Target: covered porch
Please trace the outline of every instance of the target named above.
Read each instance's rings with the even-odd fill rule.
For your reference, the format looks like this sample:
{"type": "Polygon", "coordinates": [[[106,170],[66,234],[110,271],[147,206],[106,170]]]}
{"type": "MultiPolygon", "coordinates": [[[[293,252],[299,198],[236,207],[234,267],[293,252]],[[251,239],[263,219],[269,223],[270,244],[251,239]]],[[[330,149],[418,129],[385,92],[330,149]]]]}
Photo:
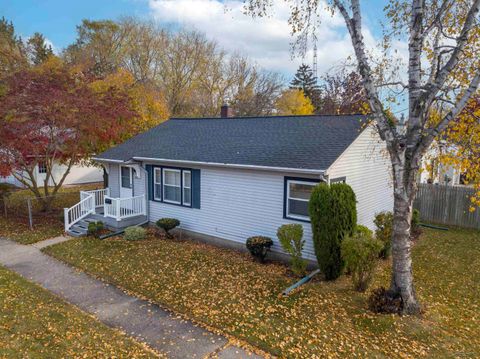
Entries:
{"type": "Polygon", "coordinates": [[[80,192],[80,201],[72,207],[64,209],[64,218],[65,232],[75,236],[87,235],[88,222],[98,221],[102,221],[107,228],[111,230],[118,230],[147,221],[146,198],[144,194],[136,196],[121,198],[110,196],[109,188],[80,192]]]}

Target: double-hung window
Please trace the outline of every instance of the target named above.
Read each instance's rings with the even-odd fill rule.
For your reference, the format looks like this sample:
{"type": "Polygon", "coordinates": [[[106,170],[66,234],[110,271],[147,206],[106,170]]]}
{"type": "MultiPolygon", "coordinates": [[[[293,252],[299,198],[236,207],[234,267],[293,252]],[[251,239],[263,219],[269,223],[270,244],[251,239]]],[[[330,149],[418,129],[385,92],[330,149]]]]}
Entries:
{"type": "Polygon", "coordinates": [[[199,208],[199,179],[199,174],[198,170],[183,168],[156,166],[152,166],[146,170],[151,172],[151,186],[149,189],[150,197],[155,201],[188,207],[199,208]]]}
{"type": "Polygon", "coordinates": [[[191,194],[192,196],[191,189],[191,171],[187,170],[183,170],[183,205],[188,206],[192,205],[191,204],[191,194]]]}
{"type": "Polygon", "coordinates": [[[291,219],[306,221],[310,221],[308,210],[308,205],[313,188],[319,183],[317,181],[305,179],[290,179],[286,178],[285,183],[286,188],[285,195],[285,217],[291,219]]]}
{"type": "Polygon", "coordinates": [[[175,169],[163,168],[163,201],[168,203],[181,204],[181,170],[175,169]]]}
{"type": "Polygon", "coordinates": [[[154,176],[153,180],[154,186],[153,190],[154,192],[154,199],[160,201],[162,198],[162,187],[161,185],[162,181],[161,172],[161,168],[155,168],[154,171],[154,176]]]}

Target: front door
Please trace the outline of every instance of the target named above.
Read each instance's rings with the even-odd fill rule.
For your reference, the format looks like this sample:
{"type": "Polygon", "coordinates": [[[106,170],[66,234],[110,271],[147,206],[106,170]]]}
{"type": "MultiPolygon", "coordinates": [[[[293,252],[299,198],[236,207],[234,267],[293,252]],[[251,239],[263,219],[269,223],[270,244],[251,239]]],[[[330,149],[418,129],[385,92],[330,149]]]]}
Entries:
{"type": "Polygon", "coordinates": [[[133,169],[130,167],[121,166],[121,176],[120,183],[121,181],[120,192],[120,198],[129,198],[133,197],[133,169]]]}

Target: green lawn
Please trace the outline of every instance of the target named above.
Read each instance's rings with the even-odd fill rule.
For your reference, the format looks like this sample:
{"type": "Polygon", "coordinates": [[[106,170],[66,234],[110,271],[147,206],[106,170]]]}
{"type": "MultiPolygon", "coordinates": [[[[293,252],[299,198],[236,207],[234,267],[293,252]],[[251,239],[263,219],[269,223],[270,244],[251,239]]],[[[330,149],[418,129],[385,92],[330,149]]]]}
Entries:
{"type": "MultiPolygon", "coordinates": [[[[366,295],[353,292],[349,278],[343,277],[332,283],[314,281],[287,299],[278,297],[282,290],[294,281],[281,264],[263,265],[252,261],[249,256],[232,251],[186,241],[182,242],[155,238],[133,243],[118,239],[100,241],[92,238],[78,239],[47,248],[46,252],[90,273],[205,324],[237,337],[274,354],[284,357],[315,357],[319,356],[348,357],[353,355],[375,357],[480,357],[480,232],[461,230],[442,231],[426,230],[413,252],[417,292],[427,311],[422,317],[403,317],[392,315],[377,315],[366,310],[366,295]]],[[[389,284],[389,262],[382,262],[375,279],[375,286],[389,284]]]]}
{"type": "Polygon", "coordinates": [[[26,200],[31,197],[33,199],[33,194],[27,190],[19,190],[10,195],[7,200],[8,208],[7,213],[7,217],[4,217],[3,202],[0,207],[0,237],[6,237],[23,244],[29,244],[57,236],[62,235],[64,231],[63,216],[63,208],[71,206],[79,201],[79,191],[93,189],[101,187],[97,184],[88,184],[88,185],[65,187],[59,190],[57,198],[53,201],[53,209],[47,213],[40,212],[39,204],[36,200],[32,199],[33,215],[33,224],[34,230],[30,230],[26,200]]]}
{"type": "Polygon", "coordinates": [[[5,358],[147,358],[159,357],[144,346],[127,337],[123,334],[107,327],[92,317],[82,312],[73,306],[64,302],[47,291],[0,266],[0,357],[5,358]]]}

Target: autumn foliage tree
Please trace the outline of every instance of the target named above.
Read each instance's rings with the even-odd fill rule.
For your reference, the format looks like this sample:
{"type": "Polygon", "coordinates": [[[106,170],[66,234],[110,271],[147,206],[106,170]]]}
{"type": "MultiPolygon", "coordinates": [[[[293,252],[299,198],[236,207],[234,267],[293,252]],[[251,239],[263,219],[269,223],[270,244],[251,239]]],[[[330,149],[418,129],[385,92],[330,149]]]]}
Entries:
{"type": "Polygon", "coordinates": [[[449,126],[441,136],[446,144],[445,149],[438,160],[444,164],[449,165],[461,170],[464,175],[464,180],[468,185],[473,185],[476,190],[475,194],[471,199],[471,212],[480,206],[480,96],[476,96],[469,101],[464,109],[455,120],[451,122],[449,126]]]}
{"type": "Polygon", "coordinates": [[[143,132],[159,124],[167,119],[169,115],[167,104],[161,92],[157,91],[149,85],[136,81],[132,74],[127,70],[120,68],[115,72],[108,75],[103,78],[93,81],[90,85],[94,92],[101,94],[107,92],[111,89],[127,94],[132,108],[138,115],[136,120],[130,127],[131,132],[129,136],[143,132]]]}
{"type": "Polygon", "coordinates": [[[289,89],[282,92],[282,93],[276,102],[276,109],[278,115],[309,115],[314,113],[314,107],[310,99],[304,95],[303,91],[298,89],[289,89]]]}
{"type": "Polygon", "coordinates": [[[353,71],[348,73],[344,71],[326,73],[321,79],[321,89],[320,105],[317,113],[326,115],[335,114],[348,114],[369,113],[368,99],[363,88],[361,77],[358,73],[353,71]]]}
{"type": "Polygon", "coordinates": [[[22,70],[5,78],[1,83],[0,104],[0,175],[12,175],[32,192],[42,205],[44,210],[49,210],[53,197],[62,185],[72,166],[88,158],[100,148],[104,148],[105,144],[113,144],[129,133],[138,114],[132,109],[128,93],[112,87],[96,93],[91,86],[91,80],[82,73],[71,69],[55,58],[51,58],[43,64],[33,68],[22,70]],[[34,168],[41,161],[46,167],[46,177],[43,183],[37,183],[34,168]],[[58,180],[52,175],[52,169],[55,163],[65,164],[65,170],[58,180]]]}

